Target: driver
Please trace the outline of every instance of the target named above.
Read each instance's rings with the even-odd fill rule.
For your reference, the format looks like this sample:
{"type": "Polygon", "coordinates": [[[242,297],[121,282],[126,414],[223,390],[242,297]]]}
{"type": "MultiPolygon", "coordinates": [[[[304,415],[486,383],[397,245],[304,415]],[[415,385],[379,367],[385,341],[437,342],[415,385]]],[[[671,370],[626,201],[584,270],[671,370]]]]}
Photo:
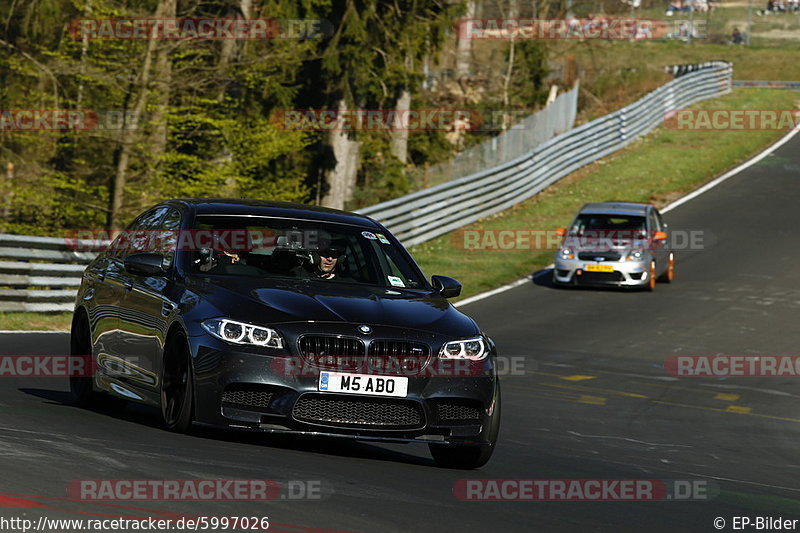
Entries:
{"type": "Polygon", "coordinates": [[[317,251],[318,259],[315,257],[314,266],[314,274],[318,277],[324,279],[333,279],[336,275],[335,269],[340,256],[342,255],[342,250],[334,246],[327,246],[317,251]]]}
{"type": "Polygon", "coordinates": [[[314,235],[316,243],[312,241],[310,252],[310,264],[305,265],[313,277],[324,279],[333,279],[341,276],[341,273],[336,270],[345,249],[325,230],[320,230],[314,235]]]}

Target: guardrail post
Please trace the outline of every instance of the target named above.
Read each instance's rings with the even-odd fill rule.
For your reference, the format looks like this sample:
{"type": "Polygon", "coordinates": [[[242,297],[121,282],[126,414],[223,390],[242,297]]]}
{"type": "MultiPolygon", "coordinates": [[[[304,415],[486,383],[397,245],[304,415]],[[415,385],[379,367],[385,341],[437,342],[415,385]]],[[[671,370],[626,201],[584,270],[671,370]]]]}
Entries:
{"type": "Polygon", "coordinates": [[[625,111],[620,109],[619,114],[619,137],[621,141],[627,140],[627,123],[625,111]]]}

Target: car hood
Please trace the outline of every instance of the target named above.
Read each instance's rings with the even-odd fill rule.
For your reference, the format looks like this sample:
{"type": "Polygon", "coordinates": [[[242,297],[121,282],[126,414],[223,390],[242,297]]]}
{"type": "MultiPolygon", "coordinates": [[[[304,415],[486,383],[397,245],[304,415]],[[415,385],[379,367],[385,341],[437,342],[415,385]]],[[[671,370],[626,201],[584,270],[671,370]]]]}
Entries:
{"type": "Polygon", "coordinates": [[[214,277],[192,284],[191,290],[201,298],[206,300],[229,318],[261,324],[274,324],[303,321],[355,323],[418,329],[455,337],[474,335],[480,332],[474,321],[454,308],[446,299],[426,292],[315,280],[253,280],[238,278],[214,277]]]}

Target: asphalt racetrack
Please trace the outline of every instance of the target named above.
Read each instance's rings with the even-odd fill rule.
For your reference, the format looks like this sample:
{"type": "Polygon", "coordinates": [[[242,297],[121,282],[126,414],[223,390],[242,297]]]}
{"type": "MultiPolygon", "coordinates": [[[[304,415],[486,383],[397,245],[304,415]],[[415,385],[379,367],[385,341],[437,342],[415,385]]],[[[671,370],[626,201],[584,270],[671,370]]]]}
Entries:
{"type": "MultiPolygon", "coordinates": [[[[658,284],[655,293],[557,289],[550,286],[547,272],[514,289],[462,307],[496,340],[501,355],[520,358],[522,371],[503,377],[503,419],[499,446],[488,466],[472,472],[436,468],[425,446],[369,444],[345,441],[290,438],[205,430],[192,437],[162,431],[156,412],[136,406],[86,411],[69,405],[65,378],[0,378],[0,517],[29,519],[134,517],[269,516],[270,531],[558,531],[656,532],[719,531],[713,521],[724,518],[723,531],[734,531],[734,517],[800,519],[800,378],[678,378],[664,372],[664,360],[672,355],[794,355],[800,353],[800,234],[797,223],[800,200],[800,135],[752,167],[664,215],[673,230],[702,232],[703,247],[677,254],[677,280],[672,284],[658,284]],[[77,501],[69,498],[69,483],[87,479],[215,479],[219,478],[319,482],[320,498],[261,502],[235,501],[77,501]],[[491,478],[701,481],[707,499],[648,501],[460,501],[452,491],[458,480],[491,478]]],[[[0,335],[2,355],[68,353],[68,335],[24,333],[0,335]]]]}

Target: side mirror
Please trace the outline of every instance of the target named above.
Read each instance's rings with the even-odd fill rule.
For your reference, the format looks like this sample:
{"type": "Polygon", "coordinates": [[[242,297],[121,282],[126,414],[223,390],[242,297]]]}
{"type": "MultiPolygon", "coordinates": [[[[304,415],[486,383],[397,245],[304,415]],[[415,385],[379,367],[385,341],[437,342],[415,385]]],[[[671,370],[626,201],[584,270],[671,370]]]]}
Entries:
{"type": "Polygon", "coordinates": [[[667,233],[662,231],[659,231],[654,234],[653,240],[656,241],[662,241],[667,239],[667,233]]]}
{"type": "Polygon", "coordinates": [[[462,287],[458,281],[452,278],[446,276],[434,275],[431,279],[432,284],[437,293],[446,298],[452,298],[460,295],[462,287]]]}
{"type": "Polygon", "coordinates": [[[160,254],[148,252],[130,254],[124,261],[125,270],[130,273],[142,275],[164,275],[166,271],[163,265],[164,257],[160,254]]]}
{"type": "Polygon", "coordinates": [[[557,228],[555,231],[558,236],[565,236],[566,234],[566,229],[564,228],[557,228]]]}

